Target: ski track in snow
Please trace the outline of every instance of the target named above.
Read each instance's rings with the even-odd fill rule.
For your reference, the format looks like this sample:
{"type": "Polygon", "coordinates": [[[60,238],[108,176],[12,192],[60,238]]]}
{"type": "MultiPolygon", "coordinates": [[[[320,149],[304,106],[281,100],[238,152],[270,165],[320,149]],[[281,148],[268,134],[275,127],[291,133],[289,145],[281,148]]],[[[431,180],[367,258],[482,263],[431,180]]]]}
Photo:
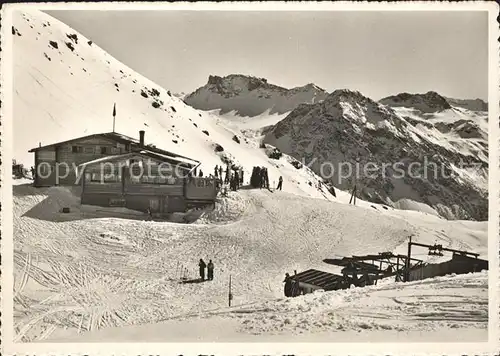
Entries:
{"type": "MultiPolygon", "coordinates": [[[[270,192],[266,190],[244,190],[229,193],[225,203],[218,204],[223,209],[205,213],[199,221],[191,224],[142,221],[142,214],[131,219],[130,212],[118,211],[115,218],[99,218],[99,208],[76,205],[76,198],[69,188],[36,189],[25,185],[14,186],[14,210],[16,305],[15,310],[18,341],[42,340],[63,329],[94,331],[105,328],[151,323],[178,318],[222,313],[227,302],[228,278],[232,276],[233,303],[237,308],[254,303],[271,303],[282,296],[282,280],[285,272],[315,268],[336,273],[336,267],[324,264],[322,260],[328,257],[405,249],[408,235],[417,232],[419,241],[449,243],[449,238],[440,232],[443,220],[429,215],[426,228],[417,218],[394,216],[374,210],[303,197],[283,192],[270,192]],[[216,265],[214,282],[181,284],[183,274],[188,280],[197,279],[197,262],[199,258],[212,259],[216,265]],[[71,205],[72,213],[64,220],[60,220],[59,208],[71,205]],[[223,214],[227,219],[220,219],[216,214],[223,214]]],[[[470,223],[478,228],[479,241],[470,237],[471,230],[462,227],[460,222],[446,222],[462,245],[486,248],[487,235],[481,236],[481,223],[470,223]]],[[[353,298],[364,293],[361,289],[352,291],[325,293],[326,298],[353,298]]],[[[279,309],[285,303],[277,301],[279,309]]]]}

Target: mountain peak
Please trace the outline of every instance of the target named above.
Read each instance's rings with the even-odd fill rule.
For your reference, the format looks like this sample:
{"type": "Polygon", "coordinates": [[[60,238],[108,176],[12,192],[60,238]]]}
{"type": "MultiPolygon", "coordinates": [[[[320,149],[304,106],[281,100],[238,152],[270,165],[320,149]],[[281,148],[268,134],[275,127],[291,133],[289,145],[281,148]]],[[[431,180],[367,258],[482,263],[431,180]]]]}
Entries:
{"type": "Polygon", "coordinates": [[[439,112],[447,109],[451,109],[452,107],[446,98],[434,91],[429,91],[423,94],[411,94],[406,92],[384,98],[379,101],[381,103],[393,107],[408,107],[413,108],[425,113],[439,112]]]}
{"type": "Polygon", "coordinates": [[[289,89],[270,83],[264,78],[240,74],[231,74],[226,76],[210,75],[206,85],[197,89],[196,91],[186,96],[185,100],[187,104],[195,108],[203,110],[214,110],[219,109],[221,114],[233,112],[241,116],[257,116],[266,112],[273,114],[283,114],[291,111],[301,104],[307,103],[311,103],[323,100],[327,97],[328,93],[311,82],[303,86],[289,89]]]}

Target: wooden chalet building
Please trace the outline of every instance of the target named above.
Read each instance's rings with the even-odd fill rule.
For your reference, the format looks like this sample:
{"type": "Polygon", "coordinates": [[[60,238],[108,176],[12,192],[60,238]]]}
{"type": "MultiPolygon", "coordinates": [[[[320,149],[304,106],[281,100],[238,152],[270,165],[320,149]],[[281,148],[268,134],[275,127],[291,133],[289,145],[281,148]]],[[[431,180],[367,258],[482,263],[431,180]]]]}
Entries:
{"type": "Polygon", "coordinates": [[[199,165],[198,161],[144,144],[144,131],[139,131],[139,140],[113,132],[91,135],[32,149],[35,155],[35,164],[41,175],[35,174],[34,185],[38,187],[81,185],[81,204],[93,205],[106,207],[113,206],[124,207],[135,210],[145,211],[149,208],[153,215],[162,215],[167,213],[184,211],[189,207],[213,204],[217,195],[216,182],[213,178],[192,177],[192,172],[199,165]],[[63,167],[71,167],[69,172],[63,171],[63,167]]]}

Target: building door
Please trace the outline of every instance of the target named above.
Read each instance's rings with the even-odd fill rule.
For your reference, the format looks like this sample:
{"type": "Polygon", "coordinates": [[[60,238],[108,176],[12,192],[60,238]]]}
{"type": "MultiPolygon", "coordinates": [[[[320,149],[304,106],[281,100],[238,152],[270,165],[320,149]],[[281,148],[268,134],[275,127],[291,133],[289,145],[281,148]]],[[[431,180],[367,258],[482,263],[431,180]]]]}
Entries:
{"type": "Polygon", "coordinates": [[[158,212],[159,210],[159,199],[157,198],[151,198],[149,201],[149,207],[152,213],[153,212],[158,212]]]}
{"type": "Polygon", "coordinates": [[[168,196],[164,196],[163,199],[163,211],[164,213],[168,213],[169,211],[169,198],[168,196]]]}

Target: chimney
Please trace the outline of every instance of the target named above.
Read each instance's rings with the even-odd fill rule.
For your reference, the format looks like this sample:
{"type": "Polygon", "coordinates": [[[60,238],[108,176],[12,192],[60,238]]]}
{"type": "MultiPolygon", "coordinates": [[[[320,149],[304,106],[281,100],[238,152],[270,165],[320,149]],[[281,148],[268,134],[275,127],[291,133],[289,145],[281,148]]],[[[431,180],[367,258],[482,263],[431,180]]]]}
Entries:
{"type": "Polygon", "coordinates": [[[144,130],[140,130],[139,132],[140,140],[140,146],[143,147],[144,145],[144,140],[145,132],[144,130]]]}

